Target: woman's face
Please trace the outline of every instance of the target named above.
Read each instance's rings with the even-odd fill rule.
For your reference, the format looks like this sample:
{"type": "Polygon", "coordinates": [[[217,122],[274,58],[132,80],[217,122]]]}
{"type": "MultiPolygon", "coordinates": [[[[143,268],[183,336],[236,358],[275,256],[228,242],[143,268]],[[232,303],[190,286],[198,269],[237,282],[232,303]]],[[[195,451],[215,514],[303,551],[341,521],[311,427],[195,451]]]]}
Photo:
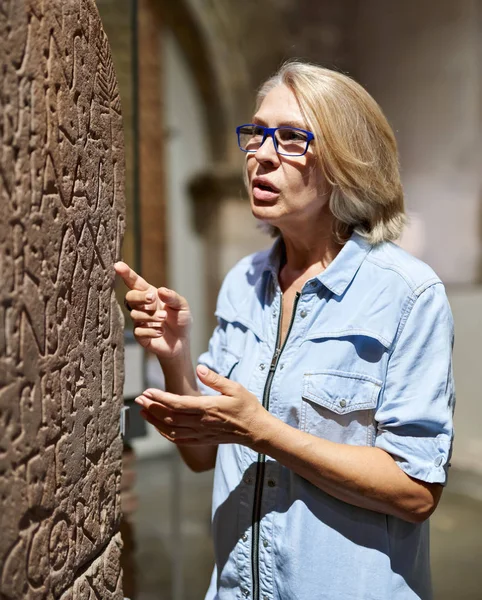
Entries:
{"type": "MultiPolygon", "coordinates": [[[[275,150],[272,139],[269,135],[260,148],[254,153],[247,153],[247,173],[249,193],[253,216],[280,229],[284,234],[295,228],[300,232],[310,224],[319,229],[322,224],[327,225],[329,192],[329,187],[317,162],[312,141],[305,156],[294,157],[279,155],[275,150]]],[[[267,94],[253,119],[253,123],[269,127],[292,126],[307,130],[310,130],[304,119],[296,98],[292,91],[283,84],[274,88],[267,94]]]]}

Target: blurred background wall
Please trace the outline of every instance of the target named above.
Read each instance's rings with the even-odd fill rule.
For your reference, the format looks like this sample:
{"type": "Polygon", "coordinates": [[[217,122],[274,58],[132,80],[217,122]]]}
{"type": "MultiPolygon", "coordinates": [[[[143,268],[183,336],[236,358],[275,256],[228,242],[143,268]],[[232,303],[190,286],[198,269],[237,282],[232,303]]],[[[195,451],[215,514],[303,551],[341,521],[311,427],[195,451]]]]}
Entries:
{"type": "MultiPolygon", "coordinates": [[[[194,355],[204,350],[214,323],[213,310],[219,285],[228,269],[242,256],[270,244],[253,223],[241,178],[243,157],[237,148],[234,127],[251,119],[256,88],[285,60],[294,56],[347,72],[363,85],[381,105],[395,131],[400,148],[403,179],[411,222],[400,244],[430,264],[445,282],[456,323],[455,370],[457,388],[456,435],[450,489],[482,499],[482,383],[480,377],[482,322],[482,0],[338,0],[242,0],[97,0],[116,63],[126,126],[128,227],[123,257],[155,285],[167,284],[187,297],[195,315],[194,355]]],[[[150,429],[147,438],[132,441],[140,457],[171,450],[150,429]]],[[[162,375],[151,362],[142,360],[143,376],[162,384],[162,375]]]]}

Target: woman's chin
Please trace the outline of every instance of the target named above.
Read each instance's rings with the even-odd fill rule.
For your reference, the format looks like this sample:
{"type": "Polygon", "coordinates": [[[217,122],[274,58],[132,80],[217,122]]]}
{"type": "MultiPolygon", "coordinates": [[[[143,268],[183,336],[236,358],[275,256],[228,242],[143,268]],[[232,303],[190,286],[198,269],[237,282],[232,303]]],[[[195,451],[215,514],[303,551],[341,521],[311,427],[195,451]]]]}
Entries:
{"type": "Polygon", "coordinates": [[[276,226],[277,219],[273,212],[265,209],[260,210],[253,206],[252,211],[253,216],[260,222],[264,224],[269,225],[276,226]]]}
{"type": "Polygon", "coordinates": [[[276,218],[276,213],[279,213],[279,208],[275,202],[271,202],[261,201],[251,197],[251,208],[253,215],[257,218],[264,220],[269,219],[276,218]]]}

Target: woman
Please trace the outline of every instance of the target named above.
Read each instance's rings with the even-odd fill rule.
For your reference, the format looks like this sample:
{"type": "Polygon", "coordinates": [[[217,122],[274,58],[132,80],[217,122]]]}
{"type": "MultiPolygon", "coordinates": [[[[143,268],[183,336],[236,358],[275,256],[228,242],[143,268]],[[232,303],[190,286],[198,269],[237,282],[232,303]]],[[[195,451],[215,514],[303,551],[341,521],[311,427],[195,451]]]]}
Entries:
{"type": "Polygon", "coordinates": [[[436,507],[445,484],[452,439],[453,386],[451,360],[453,333],[452,318],[442,283],[433,270],[392,243],[402,232],[405,218],[394,135],[380,109],[366,91],[345,75],[302,63],[288,63],[261,89],[252,123],[238,127],[239,148],[246,153],[246,179],[252,212],[277,238],[271,250],[243,258],[226,277],[219,295],[217,310],[218,325],[194,375],[189,350],[190,311],[185,299],[165,288],[155,289],[120,262],[115,267],[130,288],[127,295],[138,341],[158,356],[166,378],[166,391],[148,389],[138,399],[145,418],[178,447],[186,463],[197,472],[215,467],[213,499],[213,526],[216,566],[206,598],[269,600],[400,600],[431,597],[428,518],[436,507]]]}

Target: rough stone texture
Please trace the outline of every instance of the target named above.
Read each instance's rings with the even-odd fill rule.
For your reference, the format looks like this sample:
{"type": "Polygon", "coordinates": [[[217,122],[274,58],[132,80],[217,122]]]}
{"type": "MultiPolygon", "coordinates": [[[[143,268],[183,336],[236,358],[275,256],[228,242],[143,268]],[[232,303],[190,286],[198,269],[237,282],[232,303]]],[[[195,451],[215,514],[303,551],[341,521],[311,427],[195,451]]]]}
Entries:
{"type": "Polygon", "coordinates": [[[123,364],[122,317],[113,292],[113,262],[119,257],[124,225],[124,161],[120,103],[108,44],[93,0],[4,0],[0,5],[0,200],[2,211],[0,231],[0,599],[5,600],[65,598],[80,599],[122,599],[119,559],[120,486],[122,445],[119,434],[119,411],[122,401],[123,364]]]}
{"type": "Polygon", "coordinates": [[[77,577],[72,587],[61,596],[59,600],[107,600],[124,598],[121,587],[121,579],[119,576],[121,552],[122,543],[120,539],[120,534],[118,534],[110,540],[109,544],[102,554],[93,560],[85,571],[77,577]]]}

